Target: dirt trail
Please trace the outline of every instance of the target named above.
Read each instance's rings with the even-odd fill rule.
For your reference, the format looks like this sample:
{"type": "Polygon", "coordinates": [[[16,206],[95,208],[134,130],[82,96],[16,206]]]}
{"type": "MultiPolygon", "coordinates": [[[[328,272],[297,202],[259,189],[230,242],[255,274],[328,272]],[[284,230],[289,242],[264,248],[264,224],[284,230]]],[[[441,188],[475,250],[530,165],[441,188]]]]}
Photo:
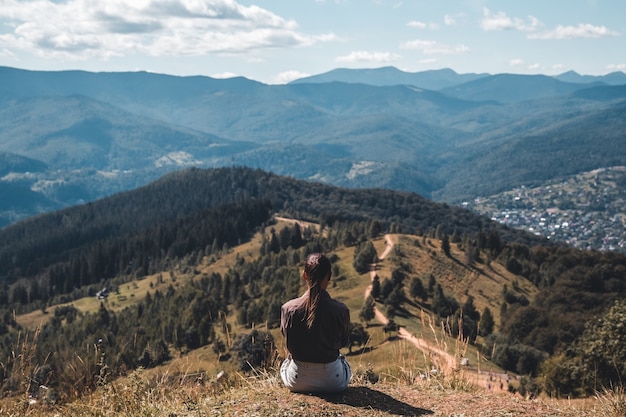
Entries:
{"type": "MultiPolygon", "coordinates": [[[[409,333],[406,329],[401,327],[398,331],[398,336],[412,343],[425,354],[429,356],[431,361],[437,365],[439,369],[446,371],[451,371],[457,368],[456,360],[454,356],[435,346],[423,339],[409,333]]],[[[390,235],[385,235],[386,248],[378,258],[382,260],[388,255],[393,248],[394,243],[390,235]]],[[[378,308],[374,307],[375,319],[386,326],[389,320],[378,308]]],[[[364,298],[370,296],[372,288],[371,283],[365,290],[364,298]]],[[[372,282],[376,276],[376,268],[372,267],[370,274],[372,282]]]]}

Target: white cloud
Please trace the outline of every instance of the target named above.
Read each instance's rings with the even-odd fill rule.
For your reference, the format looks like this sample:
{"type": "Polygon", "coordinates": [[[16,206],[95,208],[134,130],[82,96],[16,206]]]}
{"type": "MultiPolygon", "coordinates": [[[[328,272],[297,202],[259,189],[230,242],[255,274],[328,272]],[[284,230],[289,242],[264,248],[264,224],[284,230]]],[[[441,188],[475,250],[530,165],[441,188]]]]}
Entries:
{"type": "Polygon", "coordinates": [[[221,73],[216,73],[209,75],[213,78],[222,79],[226,79],[236,77],[239,75],[231,72],[223,72],[221,73]]]}
{"type": "Polygon", "coordinates": [[[575,26],[558,25],[555,29],[539,32],[538,31],[543,25],[537,18],[530,16],[525,20],[518,18],[511,18],[504,12],[492,12],[487,8],[483,8],[483,18],[481,21],[481,28],[486,31],[512,30],[516,30],[528,33],[527,37],[530,39],[563,39],[586,38],[596,38],[614,36],[619,36],[619,33],[611,30],[604,26],[598,26],[582,23],[575,26]]]}
{"type": "Polygon", "coordinates": [[[314,41],[325,42],[329,42],[338,40],[337,36],[333,33],[326,33],[328,34],[315,35],[310,38],[314,41]]]}
{"type": "Polygon", "coordinates": [[[347,62],[351,63],[356,62],[365,62],[386,63],[396,61],[401,57],[399,55],[388,52],[380,52],[358,51],[354,51],[349,54],[344,56],[337,57],[335,60],[338,62],[347,62]]]}
{"type": "Polygon", "coordinates": [[[418,50],[426,54],[450,55],[457,54],[462,54],[467,52],[471,49],[464,44],[454,45],[449,45],[430,40],[418,40],[408,41],[401,45],[401,49],[418,50]]]}
{"type": "Polygon", "coordinates": [[[487,8],[483,8],[483,18],[480,24],[481,28],[486,31],[515,30],[526,32],[532,32],[542,25],[538,19],[532,16],[529,16],[527,21],[517,18],[509,18],[505,12],[499,12],[493,13],[487,8]]]}
{"type": "Polygon", "coordinates": [[[286,84],[294,80],[310,76],[310,74],[294,70],[282,72],[275,77],[275,84],[286,84]]]}
{"type": "Polygon", "coordinates": [[[449,15],[445,15],[444,17],[444,21],[445,25],[450,26],[452,26],[456,24],[456,22],[457,22],[455,17],[449,15]]]}
{"type": "Polygon", "coordinates": [[[553,30],[540,33],[529,34],[529,39],[562,39],[585,38],[595,38],[619,36],[619,33],[611,30],[604,26],[596,26],[589,24],[580,24],[576,26],[565,26],[559,25],[553,30]]]}
{"type": "Polygon", "coordinates": [[[530,70],[537,70],[541,68],[541,65],[537,63],[531,64],[526,64],[525,60],[518,58],[514,58],[516,59],[511,59],[509,62],[509,66],[519,68],[519,67],[523,67],[530,70]]]}
{"type": "Polygon", "coordinates": [[[412,21],[406,24],[409,27],[425,30],[424,29],[434,30],[438,30],[439,29],[439,25],[435,23],[427,22],[416,21],[412,21]]]}
{"type": "Polygon", "coordinates": [[[624,64],[610,64],[606,66],[606,69],[610,71],[625,71],[626,69],[626,63],[624,64]]]}
{"type": "Polygon", "coordinates": [[[286,19],[258,6],[244,6],[233,0],[65,0],[34,0],[30,1],[2,0],[0,11],[4,32],[0,32],[0,42],[5,50],[28,52],[38,56],[71,59],[102,59],[139,53],[152,56],[174,56],[201,55],[211,53],[238,53],[261,48],[287,48],[310,45],[317,42],[333,40],[335,35],[312,36],[298,32],[296,21],[286,19]]]}
{"type": "MultiPolygon", "coordinates": [[[[7,57],[14,58],[15,56],[15,54],[9,50],[5,48],[0,48],[0,57],[7,57]]],[[[3,43],[2,38],[0,35],[0,44],[2,44],[3,43]]]]}

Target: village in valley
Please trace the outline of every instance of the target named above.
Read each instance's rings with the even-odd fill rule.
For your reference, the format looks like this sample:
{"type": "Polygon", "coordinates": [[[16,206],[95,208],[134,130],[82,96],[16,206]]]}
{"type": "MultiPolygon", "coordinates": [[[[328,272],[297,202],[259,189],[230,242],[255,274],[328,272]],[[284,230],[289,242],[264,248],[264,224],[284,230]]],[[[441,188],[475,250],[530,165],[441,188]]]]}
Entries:
{"type": "Polygon", "coordinates": [[[536,187],[519,187],[509,191],[487,197],[481,197],[469,202],[464,202],[463,206],[478,213],[488,216],[493,220],[511,227],[524,230],[557,242],[562,242],[579,249],[622,252],[626,252],[626,167],[621,166],[596,170],[573,176],[558,182],[554,182],[536,187]]]}

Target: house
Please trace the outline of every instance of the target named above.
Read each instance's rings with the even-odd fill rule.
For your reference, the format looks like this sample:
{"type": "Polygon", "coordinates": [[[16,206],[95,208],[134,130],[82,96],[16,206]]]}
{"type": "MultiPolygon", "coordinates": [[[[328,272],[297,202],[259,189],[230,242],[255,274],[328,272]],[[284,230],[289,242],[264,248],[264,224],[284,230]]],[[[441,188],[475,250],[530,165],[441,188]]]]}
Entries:
{"type": "Polygon", "coordinates": [[[96,293],[97,300],[98,299],[104,299],[108,297],[109,296],[109,292],[107,288],[106,287],[96,293]]]}

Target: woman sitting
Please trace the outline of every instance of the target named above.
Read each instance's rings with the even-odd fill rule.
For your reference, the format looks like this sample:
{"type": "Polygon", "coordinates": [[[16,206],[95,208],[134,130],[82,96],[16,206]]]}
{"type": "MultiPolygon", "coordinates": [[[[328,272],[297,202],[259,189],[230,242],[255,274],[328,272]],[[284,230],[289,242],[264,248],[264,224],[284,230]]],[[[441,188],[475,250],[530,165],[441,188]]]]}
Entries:
{"type": "Polygon", "coordinates": [[[326,290],[331,278],[331,263],[325,255],[315,252],[307,257],[302,276],[307,286],[307,291],[300,297],[289,301],[281,306],[281,331],[285,338],[289,357],[282,363],[280,372],[283,382],[292,392],[339,392],[345,390],[352,376],[350,365],[338,349],[349,344],[350,318],[349,310],[345,304],[331,298],[326,290]]]}

